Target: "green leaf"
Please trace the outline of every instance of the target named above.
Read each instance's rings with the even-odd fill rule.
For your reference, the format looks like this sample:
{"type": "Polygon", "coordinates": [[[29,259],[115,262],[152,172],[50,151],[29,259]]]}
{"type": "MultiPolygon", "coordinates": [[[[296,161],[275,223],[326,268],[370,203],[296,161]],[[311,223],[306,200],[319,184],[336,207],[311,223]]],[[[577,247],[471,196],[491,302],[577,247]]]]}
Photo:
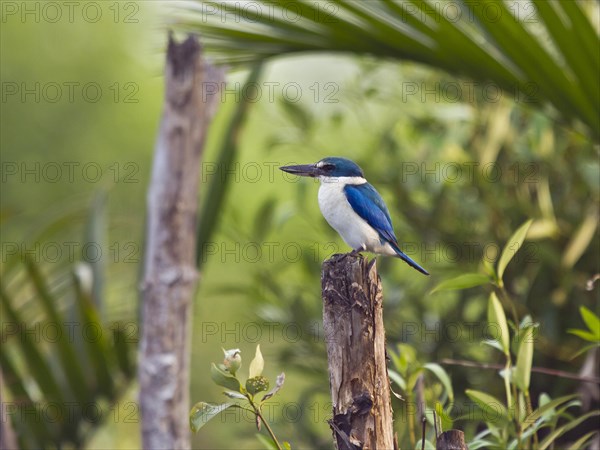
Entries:
{"type": "Polygon", "coordinates": [[[263,401],[263,402],[268,399],[275,395],[282,387],[284,383],[285,379],[285,373],[282,372],[282,373],[277,376],[275,386],[266,394],[264,396],[261,401],[263,401]]]}
{"type": "Polygon", "coordinates": [[[494,337],[501,344],[501,348],[506,356],[510,356],[510,341],[509,330],[505,314],[502,305],[494,292],[492,292],[489,299],[488,306],[488,320],[489,324],[493,324],[498,327],[499,336],[494,337]]]}
{"type": "MultiPolygon", "coordinates": [[[[224,137],[218,152],[217,173],[210,179],[198,219],[196,258],[196,263],[199,270],[208,258],[208,249],[211,244],[210,240],[217,225],[217,220],[221,215],[219,214],[231,177],[232,173],[224,168],[230,167],[236,157],[239,145],[240,132],[246,117],[249,104],[249,99],[253,98],[252,95],[242,95],[242,101],[238,102],[226,126],[226,130],[223,134],[224,137]]],[[[253,86],[257,86],[262,72],[262,64],[256,64],[252,69],[245,84],[241,88],[241,92],[246,93],[253,86]]]]}
{"type": "Polygon", "coordinates": [[[397,372],[393,370],[389,369],[388,370],[388,374],[390,379],[398,385],[401,389],[405,391],[406,389],[406,382],[402,376],[397,372]]]}
{"type": "Polygon", "coordinates": [[[575,335],[585,340],[590,342],[594,342],[598,341],[598,337],[594,334],[584,330],[578,329],[567,329],[568,333],[575,335]]]}
{"type": "Polygon", "coordinates": [[[260,345],[257,345],[256,350],[255,356],[251,363],[249,369],[249,378],[254,378],[261,375],[264,367],[264,360],[262,354],[260,350],[260,345]]]}
{"type": "Polygon", "coordinates": [[[504,272],[507,266],[521,247],[525,239],[532,222],[532,218],[518,228],[510,238],[503,249],[498,263],[497,270],[499,282],[502,284],[502,280],[504,272]]]}
{"type": "Polygon", "coordinates": [[[262,242],[271,228],[272,226],[274,213],[277,203],[275,199],[269,198],[263,203],[257,212],[254,221],[253,232],[253,236],[258,242],[262,242]]]}
{"type": "Polygon", "coordinates": [[[535,422],[543,416],[548,412],[565,403],[577,397],[578,395],[574,394],[557,398],[549,401],[540,406],[523,420],[522,423],[523,430],[525,430],[531,426],[535,424],[535,422]]]}
{"type": "Polygon", "coordinates": [[[575,419],[571,420],[564,425],[558,428],[553,431],[541,442],[540,441],[539,450],[545,450],[553,444],[555,440],[568,431],[576,427],[581,423],[590,418],[596,416],[600,416],[600,410],[595,410],[581,416],[575,419]]]}
{"type": "Polygon", "coordinates": [[[585,306],[580,306],[580,313],[582,317],[588,328],[595,337],[596,340],[600,340],[600,318],[585,306]]]}
{"type": "Polygon", "coordinates": [[[299,103],[290,101],[286,96],[281,98],[281,104],[287,116],[289,117],[296,127],[302,130],[308,130],[311,125],[311,116],[299,103]]]}
{"type": "MultiPolygon", "coordinates": [[[[58,339],[56,348],[63,372],[69,383],[70,388],[77,398],[78,401],[85,402],[89,402],[93,401],[93,393],[88,387],[81,360],[77,355],[74,344],[65,338],[58,339]]],[[[69,336],[66,326],[66,322],[63,318],[59,310],[57,300],[49,288],[49,283],[38,265],[31,256],[26,255],[25,260],[25,265],[31,281],[34,287],[38,298],[49,320],[54,323],[61,332],[61,336],[69,336]]]]}
{"type": "Polygon", "coordinates": [[[585,446],[588,440],[599,431],[595,430],[586,434],[580,438],[572,444],[570,446],[571,449],[581,449],[585,448],[585,446]]]}
{"type": "Polygon", "coordinates": [[[269,387],[269,381],[266,377],[262,376],[255,376],[257,377],[250,378],[246,380],[246,389],[249,394],[254,395],[260,392],[266,391],[269,387]]]}
{"type": "MultiPolygon", "coordinates": [[[[37,340],[31,333],[27,333],[20,324],[26,323],[18,310],[13,307],[13,301],[4,287],[2,280],[0,278],[0,300],[4,315],[2,319],[4,330],[7,336],[13,331],[10,327],[15,327],[17,342],[20,346],[25,360],[32,376],[43,393],[48,400],[59,402],[64,402],[67,398],[60,388],[58,381],[53,373],[49,364],[43,356],[40,346],[36,345],[37,340]]],[[[8,362],[8,353],[3,349],[2,354],[6,356],[8,362]]],[[[8,337],[2,337],[8,341],[8,337]]],[[[6,370],[3,364],[2,370],[6,370]]]]}
{"type": "Polygon", "coordinates": [[[528,327],[523,335],[522,342],[520,343],[516,366],[514,374],[514,379],[518,387],[523,391],[529,390],[532,363],[534,346],[534,327],[528,327]]]}
{"type": "Polygon", "coordinates": [[[467,273],[448,280],[442,282],[430,292],[433,293],[438,291],[449,290],[456,290],[465,289],[486,284],[486,283],[490,282],[489,276],[483,274],[475,273],[467,273]]]}
{"type": "Polygon", "coordinates": [[[258,433],[254,436],[258,439],[265,449],[272,450],[279,450],[278,448],[272,439],[268,438],[265,435],[258,433]]]}
{"type": "Polygon", "coordinates": [[[577,351],[571,358],[571,360],[572,360],[584,353],[592,349],[600,346],[600,343],[594,343],[585,346],[577,351]]]}
{"type": "MultiPolygon", "coordinates": [[[[98,247],[103,254],[108,252],[108,248],[106,244],[107,224],[106,226],[107,204],[107,193],[105,189],[101,189],[96,192],[88,217],[88,221],[84,237],[84,245],[91,243],[98,247]]],[[[92,272],[91,299],[97,311],[100,318],[104,320],[105,316],[104,311],[104,292],[106,265],[107,258],[89,258],[87,252],[83,252],[82,256],[85,262],[89,264],[92,272]]]]}
{"type": "Polygon", "coordinates": [[[495,339],[486,339],[481,342],[481,344],[490,346],[497,349],[498,350],[503,353],[504,353],[504,349],[502,343],[499,341],[495,339]]]}
{"type": "Polygon", "coordinates": [[[219,413],[234,405],[233,403],[226,403],[218,405],[211,404],[203,402],[197,402],[191,410],[189,418],[191,431],[195,433],[219,413]]]}
{"type": "MultiPolygon", "coordinates": [[[[105,332],[101,332],[95,339],[85,339],[85,345],[93,369],[93,375],[96,379],[99,391],[111,399],[115,393],[115,382],[112,372],[112,368],[109,362],[112,355],[107,341],[105,332]]],[[[75,275],[73,275],[77,304],[83,327],[90,329],[103,330],[102,324],[98,316],[98,312],[89,293],[81,286],[79,281],[75,275]]]]}
{"type": "Polygon", "coordinates": [[[469,398],[477,404],[486,414],[489,418],[488,422],[497,423],[497,420],[501,420],[504,422],[508,422],[508,411],[504,404],[496,398],[483,392],[474,390],[467,389],[465,392],[469,398]]]}
{"type": "MultiPolygon", "coordinates": [[[[452,407],[450,405],[448,409],[444,409],[443,405],[437,400],[434,406],[436,414],[440,421],[443,430],[448,430],[453,428],[454,421],[450,416],[449,412],[452,407]]],[[[449,403],[452,405],[452,402],[449,403]]]]}
{"type": "Polygon", "coordinates": [[[453,390],[450,378],[444,368],[438,364],[434,363],[426,363],[423,367],[433,373],[437,377],[444,387],[448,395],[449,400],[452,404],[454,398],[453,390]]]}
{"type": "Polygon", "coordinates": [[[235,399],[245,399],[248,398],[244,395],[238,392],[232,391],[223,391],[223,394],[230,398],[235,399]]]}
{"type": "Polygon", "coordinates": [[[423,450],[421,449],[430,450],[435,450],[436,447],[428,440],[427,439],[423,442],[421,438],[417,443],[414,448],[416,450],[423,450]]]}
{"type": "Polygon", "coordinates": [[[241,384],[239,380],[235,377],[229,373],[219,368],[213,363],[211,365],[211,377],[214,382],[218,385],[226,388],[232,391],[237,392],[241,392],[241,384]]]}

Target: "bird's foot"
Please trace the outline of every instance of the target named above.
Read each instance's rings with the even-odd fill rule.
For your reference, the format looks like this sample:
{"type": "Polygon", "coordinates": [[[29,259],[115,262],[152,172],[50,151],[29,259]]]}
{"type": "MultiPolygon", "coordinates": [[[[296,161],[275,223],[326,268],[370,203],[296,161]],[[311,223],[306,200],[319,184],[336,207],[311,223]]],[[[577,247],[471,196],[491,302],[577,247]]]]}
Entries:
{"type": "Polygon", "coordinates": [[[356,249],[354,249],[350,252],[346,254],[348,255],[353,256],[358,256],[361,252],[365,251],[364,247],[362,246],[356,249]]]}

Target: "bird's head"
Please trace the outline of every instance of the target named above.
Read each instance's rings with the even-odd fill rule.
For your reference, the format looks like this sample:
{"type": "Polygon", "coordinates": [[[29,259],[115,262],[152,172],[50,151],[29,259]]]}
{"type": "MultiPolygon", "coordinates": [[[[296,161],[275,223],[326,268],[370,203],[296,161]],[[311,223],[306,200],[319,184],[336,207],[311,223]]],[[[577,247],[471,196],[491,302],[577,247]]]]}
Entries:
{"type": "Polygon", "coordinates": [[[285,166],[279,168],[282,170],[289,173],[301,176],[324,178],[353,177],[365,178],[361,168],[355,163],[349,159],[338,157],[327,157],[313,164],[285,166]]]}

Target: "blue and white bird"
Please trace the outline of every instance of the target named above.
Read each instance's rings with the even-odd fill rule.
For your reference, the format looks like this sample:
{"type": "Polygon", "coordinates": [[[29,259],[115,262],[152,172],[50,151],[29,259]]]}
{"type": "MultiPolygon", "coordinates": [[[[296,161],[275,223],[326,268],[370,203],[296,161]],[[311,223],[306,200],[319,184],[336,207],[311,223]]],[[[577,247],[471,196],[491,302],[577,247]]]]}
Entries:
{"type": "Polygon", "coordinates": [[[361,169],[358,165],[349,159],[338,157],[327,157],[314,164],[286,166],[279,168],[286,172],[297,175],[318,178],[320,182],[318,201],[320,209],[327,222],[337,231],[345,242],[353,249],[352,253],[367,251],[378,254],[398,257],[423,274],[430,274],[401,250],[394,232],[390,216],[387,208],[382,198],[373,186],[367,182],[361,169]]]}

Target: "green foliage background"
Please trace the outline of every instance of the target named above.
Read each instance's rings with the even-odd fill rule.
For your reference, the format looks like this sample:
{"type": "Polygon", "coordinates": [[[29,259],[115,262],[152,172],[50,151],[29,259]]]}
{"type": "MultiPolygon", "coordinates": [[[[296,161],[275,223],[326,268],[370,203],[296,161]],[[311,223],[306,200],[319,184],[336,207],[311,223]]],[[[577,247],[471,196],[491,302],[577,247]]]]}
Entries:
{"type": "MultiPolygon", "coordinates": [[[[534,219],[526,244],[505,273],[505,286],[515,300],[520,317],[529,314],[541,324],[535,345],[534,365],[577,373],[586,356],[571,359],[583,342],[566,329],[581,328],[580,305],[598,311],[598,287],[586,291],[586,282],[600,271],[598,221],[600,193],[598,143],[578,126],[571,128],[534,109],[531,104],[415,63],[398,63],[373,57],[327,55],[300,55],[265,65],[262,81],[275,82],[272,98],[263,82],[259,101],[251,103],[240,137],[234,166],[215,167],[228,119],[240,102],[234,91],[246,77],[240,68],[232,74],[210,137],[200,194],[203,203],[209,181],[229,171],[226,199],[217,212],[217,228],[201,255],[203,273],[194,309],[192,398],[219,402],[221,393],[209,380],[210,362],[221,359],[221,347],[241,349],[247,363],[260,342],[270,378],[285,370],[286,383],[272,409],[274,430],[296,448],[330,447],[328,391],[324,339],[320,326],[320,262],[333,253],[348,250],[320,215],[316,201],[317,183],[289,178],[276,169],[280,164],[313,162],[325,156],[340,155],[356,160],[387,202],[399,238],[432,276],[422,277],[397,260],[378,258],[384,288],[386,328],[390,350],[399,345],[422,364],[450,358],[503,364],[497,352],[480,344],[486,319],[488,291],[482,288],[430,293],[442,281],[462,273],[484,271],[484,259],[491,263],[514,230],[529,218],[534,219]],[[457,82],[463,97],[456,96],[457,82]]],[[[2,83],[97,82],[104,92],[96,104],[79,96],[54,103],[16,95],[2,100],[0,128],[3,172],[1,204],[2,283],[31,328],[50,320],[39,307],[27,281],[22,259],[6,256],[14,243],[33,250],[63,312],[74,302],[60,287],[79,259],[67,257],[65,242],[82,241],[91,204],[99,191],[107,193],[106,234],[104,243],[104,322],[137,323],[137,281],[142,255],[146,188],[161,105],[165,9],[158,2],[122,3],[118,21],[106,4],[101,21],[91,23],[76,15],[72,23],[65,17],[56,23],[9,16],[1,28],[2,83]],[[57,182],[48,181],[36,166],[97,163],[103,170],[102,180],[90,183],[77,168],[72,182],[64,170],[57,182]],[[138,87],[131,104],[124,101],[129,81],[138,87]],[[58,259],[43,251],[56,243],[64,252],[58,259]],[[26,164],[43,176],[23,175],[20,164],[26,164]],[[124,13],[133,11],[138,22],[124,23],[124,13]],[[5,170],[16,162],[20,173],[11,175],[5,170]]],[[[88,448],[139,448],[135,383],[122,393],[98,431],[83,434],[88,448]]],[[[193,440],[196,448],[260,448],[250,418],[226,414],[207,425],[193,440]]],[[[503,384],[495,371],[446,366],[454,387],[457,417],[466,408],[466,388],[485,391],[502,398],[503,384]]],[[[534,403],[544,391],[553,398],[578,391],[578,382],[534,373],[531,387],[534,403]]],[[[45,402],[18,354],[16,337],[3,333],[2,342],[15,358],[22,379],[35,399],[45,402]]],[[[406,405],[394,399],[399,434],[406,443],[406,405]]],[[[441,384],[434,378],[426,378],[427,399],[433,401],[441,395],[441,384]]],[[[456,423],[472,438],[478,423],[465,420],[456,423]]],[[[39,345],[46,354],[53,354],[52,344],[39,345]]]]}

